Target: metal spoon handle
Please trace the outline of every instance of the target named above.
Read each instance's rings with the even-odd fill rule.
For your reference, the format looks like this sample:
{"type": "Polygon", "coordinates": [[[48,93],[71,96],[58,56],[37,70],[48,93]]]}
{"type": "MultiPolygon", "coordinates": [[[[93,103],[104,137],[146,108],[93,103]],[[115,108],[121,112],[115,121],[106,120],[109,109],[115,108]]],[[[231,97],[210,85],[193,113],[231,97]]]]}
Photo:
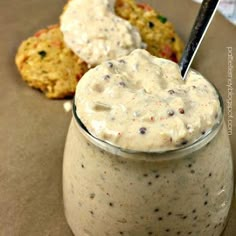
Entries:
{"type": "Polygon", "coordinates": [[[181,73],[183,80],[187,79],[186,78],[186,75],[195,55],[208,28],[212,20],[215,13],[220,0],[203,0],[199,12],[192,29],[189,40],[186,45],[181,59],[179,64],[181,73]]]}

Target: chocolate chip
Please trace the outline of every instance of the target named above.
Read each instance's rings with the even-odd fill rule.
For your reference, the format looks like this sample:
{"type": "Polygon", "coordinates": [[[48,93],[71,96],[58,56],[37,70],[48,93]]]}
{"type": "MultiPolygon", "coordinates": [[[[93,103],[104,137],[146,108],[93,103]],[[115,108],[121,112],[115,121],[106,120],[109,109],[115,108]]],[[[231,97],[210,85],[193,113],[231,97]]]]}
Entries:
{"type": "Polygon", "coordinates": [[[172,37],[171,40],[173,42],[177,41],[176,40],[175,37],[172,37]]]}

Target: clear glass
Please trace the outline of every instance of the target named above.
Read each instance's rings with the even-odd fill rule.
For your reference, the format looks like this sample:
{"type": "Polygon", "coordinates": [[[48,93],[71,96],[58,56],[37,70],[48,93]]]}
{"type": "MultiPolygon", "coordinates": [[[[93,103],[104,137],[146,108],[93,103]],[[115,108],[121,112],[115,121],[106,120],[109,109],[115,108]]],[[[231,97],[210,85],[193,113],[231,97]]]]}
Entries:
{"type": "MultiPolygon", "coordinates": [[[[117,236],[121,235],[130,236],[164,236],[169,235],[220,236],[226,224],[233,194],[233,164],[230,144],[222,114],[221,121],[211,131],[196,142],[187,147],[172,151],[145,153],[126,150],[122,150],[107,143],[97,139],[87,132],[76,115],[75,106],[74,113],[69,129],[65,147],[63,169],[63,189],[65,213],[69,225],[76,236],[117,236]]],[[[222,112],[223,114],[223,104],[221,99],[222,112]]]]}

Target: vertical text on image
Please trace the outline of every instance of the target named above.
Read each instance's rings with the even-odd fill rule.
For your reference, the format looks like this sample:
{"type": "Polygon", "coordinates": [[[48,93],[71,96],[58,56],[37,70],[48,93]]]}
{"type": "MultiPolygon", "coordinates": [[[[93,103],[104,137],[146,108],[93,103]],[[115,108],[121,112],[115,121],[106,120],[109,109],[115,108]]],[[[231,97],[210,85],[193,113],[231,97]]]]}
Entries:
{"type": "Polygon", "coordinates": [[[227,115],[228,119],[227,121],[228,135],[232,135],[233,131],[233,59],[234,61],[233,52],[233,47],[229,47],[231,46],[227,47],[227,101],[226,99],[227,107],[227,115]]]}

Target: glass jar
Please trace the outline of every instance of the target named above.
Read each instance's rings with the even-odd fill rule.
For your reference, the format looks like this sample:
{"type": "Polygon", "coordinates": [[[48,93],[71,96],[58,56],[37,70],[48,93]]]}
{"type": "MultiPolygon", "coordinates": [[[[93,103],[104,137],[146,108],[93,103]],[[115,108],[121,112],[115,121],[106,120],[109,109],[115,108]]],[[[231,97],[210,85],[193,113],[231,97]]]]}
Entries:
{"type": "MultiPolygon", "coordinates": [[[[65,147],[63,169],[63,187],[65,214],[70,227],[76,236],[117,236],[121,235],[128,236],[164,236],[169,235],[220,236],[226,224],[233,194],[233,167],[230,143],[222,115],[220,123],[216,125],[193,144],[176,150],[159,153],[143,153],[127,150],[122,150],[92,136],[82,124],[76,114],[76,108],[74,104],[73,111],[73,116],[70,126],[65,147]]],[[[220,98],[222,113],[223,115],[223,102],[220,98]]]]}

